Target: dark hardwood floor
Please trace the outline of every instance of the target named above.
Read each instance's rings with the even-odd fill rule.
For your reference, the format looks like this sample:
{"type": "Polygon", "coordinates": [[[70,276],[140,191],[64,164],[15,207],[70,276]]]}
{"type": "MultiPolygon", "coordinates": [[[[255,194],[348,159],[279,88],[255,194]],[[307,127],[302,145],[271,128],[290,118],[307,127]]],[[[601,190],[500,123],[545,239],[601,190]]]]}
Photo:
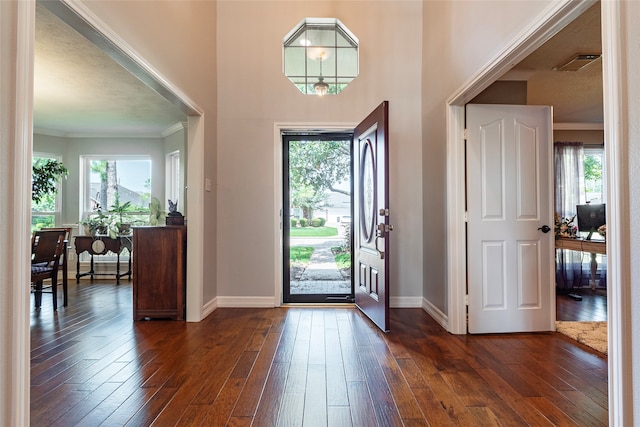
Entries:
{"type": "Polygon", "coordinates": [[[580,295],[581,300],[575,300],[564,294],[558,294],[556,297],[556,320],[567,321],[607,321],[607,291],[603,289],[592,290],[587,288],[582,289],[577,289],[574,293],[580,295]]]}
{"type": "Polygon", "coordinates": [[[31,422],[33,426],[150,426],[300,426],[407,426],[552,425],[607,426],[607,358],[557,333],[462,336],[450,335],[420,309],[392,309],[391,333],[381,333],[354,308],[218,309],[201,323],[156,320],[133,322],[131,283],[115,284],[104,282],[95,284],[70,284],[69,306],[52,313],[51,295],[44,295],[42,308],[31,313],[31,422]]]}

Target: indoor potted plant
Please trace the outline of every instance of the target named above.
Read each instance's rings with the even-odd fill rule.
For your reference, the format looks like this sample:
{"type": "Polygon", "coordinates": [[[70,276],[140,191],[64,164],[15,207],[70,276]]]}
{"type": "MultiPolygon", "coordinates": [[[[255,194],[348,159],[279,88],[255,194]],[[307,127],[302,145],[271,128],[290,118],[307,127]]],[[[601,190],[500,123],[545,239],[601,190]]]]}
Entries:
{"type": "Polygon", "coordinates": [[[130,201],[123,203],[120,202],[119,194],[116,193],[114,202],[109,210],[109,214],[115,219],[115,227],[118,229],[117,234],[121,235],[125,235],[130,234],[131,230],[131,224],[129,219],[126,215],[126,212],[130,209],[131,203],[130,201]]]}
{"type": "Polygon", "coordinates": [[[85,235],[89,235],[93,236],[100,235],[108,235],[115,238],[118,233],[118,229],[114,215],[105,214],[101,209],[97,209],[96,211],[88,216],[79,223],[85,227],[85,235]]]}

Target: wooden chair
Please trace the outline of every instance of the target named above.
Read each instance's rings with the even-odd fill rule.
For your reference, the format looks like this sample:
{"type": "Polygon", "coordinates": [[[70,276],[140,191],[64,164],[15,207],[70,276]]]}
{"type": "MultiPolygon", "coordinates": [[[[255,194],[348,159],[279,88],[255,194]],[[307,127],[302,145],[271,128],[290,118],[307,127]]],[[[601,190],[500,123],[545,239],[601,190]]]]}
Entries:
{"type": "MultiPolygon", "coordinates": [[[[35,295],[35,307],[40,308],[43,289],[43,282],[47,279],[51,279],[51,291],[53,298],[53,309],[57,311],[57,279],[60,262],[65,246],[65,231],[59,230],[54,230],[50,231],[35,231],[32,240],[31,281],[35,295]]],[[[67,287],[63,281],[63,305],[66,306],[68,302],[67,287]]]]}
{"type": "Polygon", "coordinates": [[[71,233],[71,227],[53,227],[49,228],[41,228],[42,231],[65,231],[65,236],[63,252],[60,259],[60,266],[59,266],[62,271],[63,289],[67,290],[68,274],[68,263],[67,265],[68,250],[71,233]]]}

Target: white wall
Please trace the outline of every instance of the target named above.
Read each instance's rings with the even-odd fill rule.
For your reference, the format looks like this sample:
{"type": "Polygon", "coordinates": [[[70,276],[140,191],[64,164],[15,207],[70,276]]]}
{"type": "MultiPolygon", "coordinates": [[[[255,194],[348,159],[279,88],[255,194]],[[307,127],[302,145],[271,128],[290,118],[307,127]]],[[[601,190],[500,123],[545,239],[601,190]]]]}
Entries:
{"type": "Polygon", "coordinates": [[[554,130],[553,134],[555,142],[582,142],[586,145],[602,145],[604,142],[604,130],[554,130]]]}
{"type": "Polygon", "coordinates": [[[192,221],[188,234],[196,234],[204,237],[204,245],[201,249],[204,260],[202,271],[196,275],[204,277],[203,303],[211,302],[216,295],[216,217],[217,213],[216,182],[217,155],[216,150],[217,98],[216,81],[216,35],[217,1],[136,1],[82,0],[83,4],[109,27],[165,78],[189,97],[204,113],[204,154],[196,157],[203,162],[204,176],[212,181],[212,191],[192,196],[190,200],[202,200],[198,208],[205,212],[205,222],[202,230],[195,230],[192,221]]]}
{"type": "Polygon", "coordinates": [[[446,171],[446,139],[445,106],[448,98],[504,48],[537,15],[547,6],[548,1],[425,1],[423,13],[423,57],[422,124],[423,134],[422,165],[424,176],[423,198],[424,208],[424,275],[423,297],[443,313],[447,315],[446,262],[446,205],[447,191],[445,187],[446,171]]]}
{"type": "Polygon", "coordinates": [[[280,249],[274,238],[275,218],[281,203],[275,198],[279,191],[274,182],[274,122],[325,123],[329,122],[356,123],[363,119],[384,100],[389,100],[390,122],[390,194],[391,222],[396,228],[391,234],[391,297],[415,297],[420,302],[422,273],[421,132],[420,122],[422,3],[418,1],[220,1],[218,5],[218,198],[218,297],[270,297],[274,296],[275,255],[280,249]],[[282,73],[282,39],[304,17],[336,17],[360,39],[360,74],[340,95],[320,97],[302,94],[282,73]]]}

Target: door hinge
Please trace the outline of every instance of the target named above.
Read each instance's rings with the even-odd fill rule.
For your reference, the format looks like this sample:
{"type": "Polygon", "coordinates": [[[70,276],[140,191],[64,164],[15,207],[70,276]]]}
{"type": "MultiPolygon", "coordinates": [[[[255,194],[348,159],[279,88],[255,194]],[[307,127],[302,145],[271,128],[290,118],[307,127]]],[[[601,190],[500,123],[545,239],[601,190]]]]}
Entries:
{"type": "Polygon", "coordinates": [[[469,219],[468,211],[465,211],[464,214],[464,222],[467,223],[468,223],[469,219]]]}
{"type": "Polygon", "coordinates": [[[468,140],[469,136],[469,132],[468,129],[465,128],[463,132],[463,136],[464,140],[468,140]]]}
{"type": "Polygon", "coordinates": [[[465,296],[465,306],[469,306],[469,296],[467,293],[465,296]]]}

